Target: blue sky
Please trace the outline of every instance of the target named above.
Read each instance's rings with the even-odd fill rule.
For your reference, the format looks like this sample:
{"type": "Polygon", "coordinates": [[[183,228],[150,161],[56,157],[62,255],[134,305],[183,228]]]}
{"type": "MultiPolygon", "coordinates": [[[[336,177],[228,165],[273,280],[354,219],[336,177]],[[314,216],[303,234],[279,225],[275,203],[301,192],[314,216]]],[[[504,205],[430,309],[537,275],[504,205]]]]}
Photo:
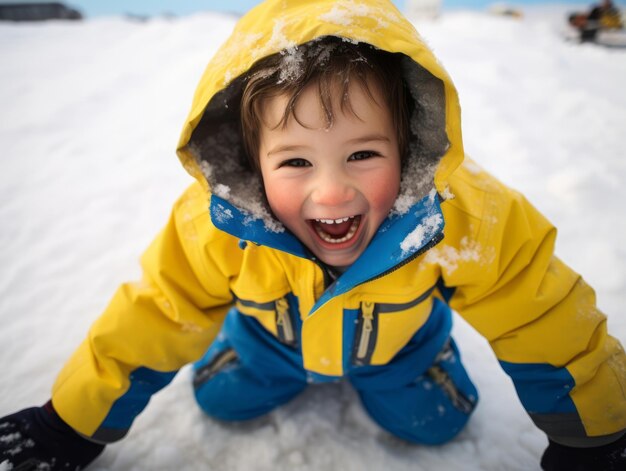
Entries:
{"type": "MultiPolygon", "coordinates": [[[[139,15],[157,15],[163,13],[171,13],[177,15],[184,15],[204,10],[208,10],[239,13],[243,13],[259,2],[258,0],[131,0],[61,0],[68,5],[75,7],[88,17],[115,15],[127,13],[139,15]]],[[[456,8],[460,7],[483,8],[493,3],[505,3],[511,5],[547,4],[546,0],[443,0],[444,8],[456,8]]],[[[570,4],[583,7],[592,3],[595,0],[556,0],[552,3],[570,4]]],[[[406,0],[394,0],[395,5],[402,9],[406,0]]],[[[25,3],[30,0],[18,0],[17,3],[25,3]]],[[[615,2],[622,5],[625,0],[620,0],[615,2]]]]}

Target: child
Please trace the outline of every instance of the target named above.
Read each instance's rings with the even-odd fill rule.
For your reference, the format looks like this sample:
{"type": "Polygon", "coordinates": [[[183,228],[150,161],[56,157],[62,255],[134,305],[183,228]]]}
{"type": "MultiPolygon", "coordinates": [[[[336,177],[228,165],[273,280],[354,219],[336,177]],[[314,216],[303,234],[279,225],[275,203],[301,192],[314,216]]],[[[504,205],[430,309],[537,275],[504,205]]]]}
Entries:
{"type": "Polygon", "coordinates": [[[460,113],[456,92],[450,79],[409,23],[385,0],[358,2],[269,0],[246,15],[204,73],[179,143],[180,160],[197,180],[176,203],[170,221],[143,256],[144,280],[123,285],[57,379],[50,402],[0,419],[2,459],[27,469],[47,465],[52,469],[82,469],[98,456],[105,444],[122,438],[154,392],[168,384],[181,366],[195,361],[193,384],[197,402],[208,415],[223,420],[244,420],[260,416],[298,395],[310,383],[348,379],[373,420],[394,435],[419,444],[441,444],[454,438],[466,424],[479,398],[450,335],[452,308],[487,338],[535,424],[548,435],[549,445],[542,460],[543,469],[624,469],[626,360],[619,342],[607,334],[605,317],[596,310],[593,291],[553,254],[555,230],[526,200],[465,159],[461,140],[460,113]]]}

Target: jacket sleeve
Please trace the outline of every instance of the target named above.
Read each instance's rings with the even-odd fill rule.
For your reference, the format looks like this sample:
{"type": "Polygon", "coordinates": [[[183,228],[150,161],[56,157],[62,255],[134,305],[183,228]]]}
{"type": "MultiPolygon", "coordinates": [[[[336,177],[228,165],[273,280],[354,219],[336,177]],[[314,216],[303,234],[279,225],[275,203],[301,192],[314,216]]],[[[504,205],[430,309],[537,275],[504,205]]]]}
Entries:
{"type": "Polygon", "coordinates": [[[520,400],[535,424],[557,443],[578,447],[599,446],[619,438],[626,428],[626,358],[620,342],[608,334],[606,318],[596,307],[595,294],[582,278],[554,255],[556,229],[522,197],[483,172],[471,176],[461,171],[454,181],[452,191],[457,198],[449,202],[444,213],[446,220],[446,239],[436,255],[442,268],[443,291],[452,307],[489,341],[502,367],[513,381],[520,400]]]}
{"type": "Polygon", "coordinates": [[[143,277],[141,281],[121,285],[100,318],[91,327],[87,337],[61,371],[53,387],[52,401],[60,417],[81,434],[95,441],[108,442],[118,440],[126,434],[134,419],[147,404],[151,395],[169,383],[180,367],[201,357],[217,334],[232,301],[229,289],[229,279],[236,271],[239,250],[232,251],[235,240],[211,226],[208,210],[208,195],[196,184],[188,189],[175,205],[170,220],[142,257],[143,277]],[[230,257],[217,257],[230,251],[230,257]]]}

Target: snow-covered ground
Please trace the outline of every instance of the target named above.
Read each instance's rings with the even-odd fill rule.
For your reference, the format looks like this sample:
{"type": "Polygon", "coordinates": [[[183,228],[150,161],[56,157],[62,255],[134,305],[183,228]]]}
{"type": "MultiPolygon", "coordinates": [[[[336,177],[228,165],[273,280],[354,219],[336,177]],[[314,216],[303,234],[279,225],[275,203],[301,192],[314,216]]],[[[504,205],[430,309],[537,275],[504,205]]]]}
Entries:
{"type": "MultiPolygon", "coordinates": [[[[215,14],[204,14],[178,19],[156,19],[143,23],[111,18],[76,23],[0,24],[0,357],[0,415],[47,400],[55,375],[107,302],[119,282],[139,276],[137,258],[166,219],[173,200],[190,181],[173,152],[195,85],[208,59],[229,33],[236,19],[215,14]]],[[[618,338],[626,341],[626,211],[626,153],[623,146],[626,127],[626,51],[563,42],[555,26],[563,16],[529,15],[521,21],[473,12],[454,12],[417,26],[456,81],[463,106],[466,149],[481,165],[527,195],[559,228],[558,254],[596,287],[600,307],[609,314],[609,327],[618,338]]],[[[388,436],[370,421],[347,384],[313,386],[304,395],[265,418],[245,425],[225,425],[205,419],[193,403],[188,370],[182,370],[172,385],[156,396],[125,440],[109,447],[92,468],[96,470],[445,470],[539,470],[538,460],[547,441],[524,414],[508,378],[499,368],[486,342],[458,318],[455,329],[467,367],[481,391],[482,401],[467,429],[453,443],[437,448],[411,446],[388,436]]]]}

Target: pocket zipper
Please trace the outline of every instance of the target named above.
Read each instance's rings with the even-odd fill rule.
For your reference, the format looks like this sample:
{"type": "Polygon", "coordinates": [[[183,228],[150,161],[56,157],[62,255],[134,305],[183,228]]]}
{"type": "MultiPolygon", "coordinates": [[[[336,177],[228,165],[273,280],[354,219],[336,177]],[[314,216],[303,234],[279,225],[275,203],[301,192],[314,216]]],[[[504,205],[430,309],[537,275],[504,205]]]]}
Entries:
{"type": "Polygon", "coordinates": [[[280,298],[275,302],[276,310],[276,324],[279,338],[289,344],[293,344],[295,340],[294,332],[290,316],[289,315],[289,306],[286,298],[280,298]]]}
{"type": "Polygon", "coordinates": [[[362,302],[361,311],[362,320],[358,346],[356,354],[357,361],[362,361],[367,357],[370,346],[370,341],[373,330],[374,312],[375,304],[371,302],[362,302]]]}
{"type": "Polygon", "coordinates": [[[232,348],[228,348],[216,355],[211,361],[194,372],[193,383],[195,389],[205,383],[229,365],[233,364],[239,359],[237,354],[232,348]]]}
{"type": "Polygon", "coordinates": [[[453,382],[449,375],[444,369],[437,365],[435,365],[428,369],[427,374],[443,391],[450,400],[453,406],[457,409],[466,414],[469,414],[474,408],[474,403],[459,390],[453,382]]]}

